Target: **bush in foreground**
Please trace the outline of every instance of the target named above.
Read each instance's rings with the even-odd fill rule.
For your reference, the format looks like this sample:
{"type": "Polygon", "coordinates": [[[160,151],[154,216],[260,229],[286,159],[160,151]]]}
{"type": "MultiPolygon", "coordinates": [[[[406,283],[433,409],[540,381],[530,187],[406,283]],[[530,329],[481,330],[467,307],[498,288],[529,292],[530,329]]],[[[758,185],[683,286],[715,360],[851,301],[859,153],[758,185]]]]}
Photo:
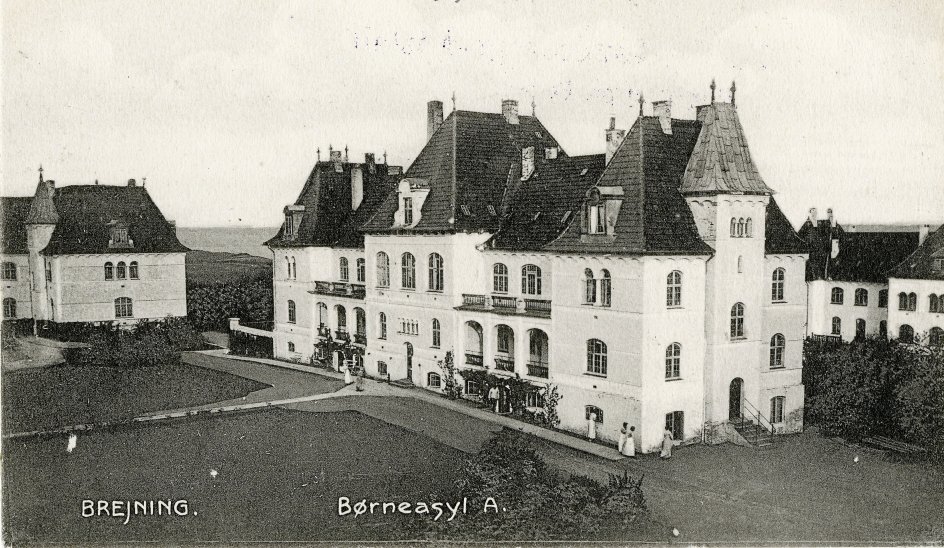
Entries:
{"type": "Polygon", "coordinates": [[[92,331],[87,341],[87,347],[81,348],[72,353],[70,361],[77,365],[103,367],[152,367],[178,361],[181,351],[198,349],[203,346],[202,337],[185,318],[169,318],[161,322],[142,322],[130,328],[120,328],[116,326],[104,326],[92,331]]]}

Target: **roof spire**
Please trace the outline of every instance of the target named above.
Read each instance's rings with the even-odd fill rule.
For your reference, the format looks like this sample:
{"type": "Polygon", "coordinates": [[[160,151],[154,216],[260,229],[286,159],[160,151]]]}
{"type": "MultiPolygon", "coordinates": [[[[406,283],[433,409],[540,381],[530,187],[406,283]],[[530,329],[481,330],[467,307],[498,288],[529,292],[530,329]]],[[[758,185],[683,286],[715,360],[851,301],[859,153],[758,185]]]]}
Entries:
{"type": "Polygon", "coordinates": [[[142,187],[145,187],[146,185],[146,183],[147,177],[142,177],[142,187]]]}
{"type": "Polygon", "coordinates": [[[454,90],[452,93],[451,99],[452,103],[452,111],[455,112],[456,110],[456,95],[454,90]]]}
{"type": "Polygon", "coordinates": [[[40,165],[38,170],[39,174],[39,182],[43,182],[43,168],[41,164],[40,165]]]}
{"type": "Polygon", "coordinates": [[[735,106],[735,98],[736,86],[734,81],[732,79],[732,82],[730,90],[731,93],[730,100],[732,106],[735,106]]]}
{"type": "Polygon", "coordinates": [[[348,160],[348,146],[346,145],[344,149],[345,153],[344,157],[344,161],[347,162],[348,160]]]}
{"type": "Polygon", "coordinates": [[[532,106],[532,117],[536,116],[536,102],[534,97],[532,97],[531,108],[532,106]]]}
{"type": "Polygon", "coordinates": [[[316,148],[317,160],[319,163],[320,161],[320,146],[316,148]]]}
{"type": "Polygon", "coordinates": [[[642,117],[643,115],[644,100],[644,96],[641,91],[640,96],[638,101],[639,103],[639,117],[642,117]]]}
{"type": "Polygon", "coordinates": [[[710,86],[711,92],[711,103],[715,103],[715,97],[716,83],[714,78],[712,78],[710,86]]]}
{"type": "Polygon", "coordinates": [[[385,149],[383,155],[384,160],[384,164],[387,164],[387,152],[385,149]]]}

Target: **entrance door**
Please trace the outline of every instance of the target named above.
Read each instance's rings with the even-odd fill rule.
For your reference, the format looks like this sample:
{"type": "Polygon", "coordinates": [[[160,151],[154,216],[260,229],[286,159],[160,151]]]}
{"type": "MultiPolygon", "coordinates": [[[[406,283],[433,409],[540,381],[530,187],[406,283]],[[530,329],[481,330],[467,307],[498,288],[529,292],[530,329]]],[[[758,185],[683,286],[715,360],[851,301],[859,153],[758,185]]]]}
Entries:
{"type": "Polygon", "coordinates": [[[407,379],[412,382],[413,381],[412,374],[412,367],[413,347],[411,343],[405,343],[406,351],[407,379]]]}
{"type": "Polygon", "coordinates": [[[736,378],[731,381],[729,391],[729,420],[739,419],[741,416],[743,383],[743,379],[740,378],[736,378]]]}

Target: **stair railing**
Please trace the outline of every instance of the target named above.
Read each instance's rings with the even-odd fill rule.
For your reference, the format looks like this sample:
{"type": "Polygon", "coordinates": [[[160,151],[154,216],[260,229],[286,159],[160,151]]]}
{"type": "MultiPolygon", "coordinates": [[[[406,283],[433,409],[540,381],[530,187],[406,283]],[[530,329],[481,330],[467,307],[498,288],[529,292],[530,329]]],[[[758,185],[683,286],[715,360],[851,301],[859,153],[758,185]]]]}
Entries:
{"type": "Polygon", "coordinates": [[[774,442],[775,430],[771,422],[752,404],[745,398],[742,397],[741,414],[740,418],[742,430],[745,428],[745,417],[748,416],[753,422],[754,427],[752,428],[753,444],[757,445],[762,434],[769,433],[771,441],[774,442]]]}

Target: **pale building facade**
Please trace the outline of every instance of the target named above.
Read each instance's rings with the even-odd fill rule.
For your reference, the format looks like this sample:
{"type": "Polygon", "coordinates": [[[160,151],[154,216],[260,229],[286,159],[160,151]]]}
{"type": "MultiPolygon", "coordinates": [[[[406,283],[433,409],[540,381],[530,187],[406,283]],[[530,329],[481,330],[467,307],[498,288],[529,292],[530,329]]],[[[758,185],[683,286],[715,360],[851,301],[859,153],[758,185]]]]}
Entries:
{"type": "Polygon", "coordinates": [[[890,298],[888,323],[889,335],[905,342],[917,341],[923,344],[944,345],[944,225],[928,236],[916,250],[891,271],[889,282],[889,294],[890,298]]]}
{"type": "Polygon", "coordinates": [[[132,180],[126,186],[76,185],[56,188],[54,181],[44,181],[41,174],[36,193],[32,198],[4,198],[4,319],[33,319],[44,329],[62,324],[115,322],[120,323],[186,316],[185,248],[177,239],[174,225],[165,219],[146,191],[132,180]]]}
{"type": "MultiPolygon", "coordinates": [[[[749,414],[774,431],[794,431],[802,427],[803,388],[800,376],[806,309],[806,248],[782,213],[752,162],[733,103],[713,102],[698,109],[696,120],[672,119],[670,102],[653,103],[654,116],[640,116],[627,132],[609,124],[606,154],[570,157],[536,117],[519,115],[516,102],[504,101],[501,114],[455,111],[443,118],[441,102],[429,103],[428,142],[405,174],[378,176],[374,198],[355,208],[346,196],[368,193],[365,179],[339,158],[318,164],[297,203],[286,208],[286,224],[270,242],[275,260],[276,355],[289,358],[288,341],[309,356],[320,337],[359,325],[352,310],[364,310],[364,343],[358,358],[368,373],[439,391],[444,384],[439,363],[452,350],[457,367],[522,378],[539,386],[555,385],[563,397],[558,406],[562,429],[585,433],[589,417],[595,417],[600,438],[615,441],[624,421],[636,427],[641,451],[653,451],[668,428],[678,440],[700,439],[703,431],[749,414]],[[319,239],[302,235],[323,205],[305,197],[325,174],[342,182],[336,195],[356,232],[319,239]],[[302,246],[311,254],[309,275],[278,273],[283,261],[299,260],[302,246]],[[304,298],[306,312],[287,323],[287,299],[304,298]],[[354,263],[362,259],[366,273],[354,281],[354,263]],[[342,324],[336,307],[345,307],[342,324]]],[[[466,394],[474,395],[478,387],[465,385],[466,394]]]]}

